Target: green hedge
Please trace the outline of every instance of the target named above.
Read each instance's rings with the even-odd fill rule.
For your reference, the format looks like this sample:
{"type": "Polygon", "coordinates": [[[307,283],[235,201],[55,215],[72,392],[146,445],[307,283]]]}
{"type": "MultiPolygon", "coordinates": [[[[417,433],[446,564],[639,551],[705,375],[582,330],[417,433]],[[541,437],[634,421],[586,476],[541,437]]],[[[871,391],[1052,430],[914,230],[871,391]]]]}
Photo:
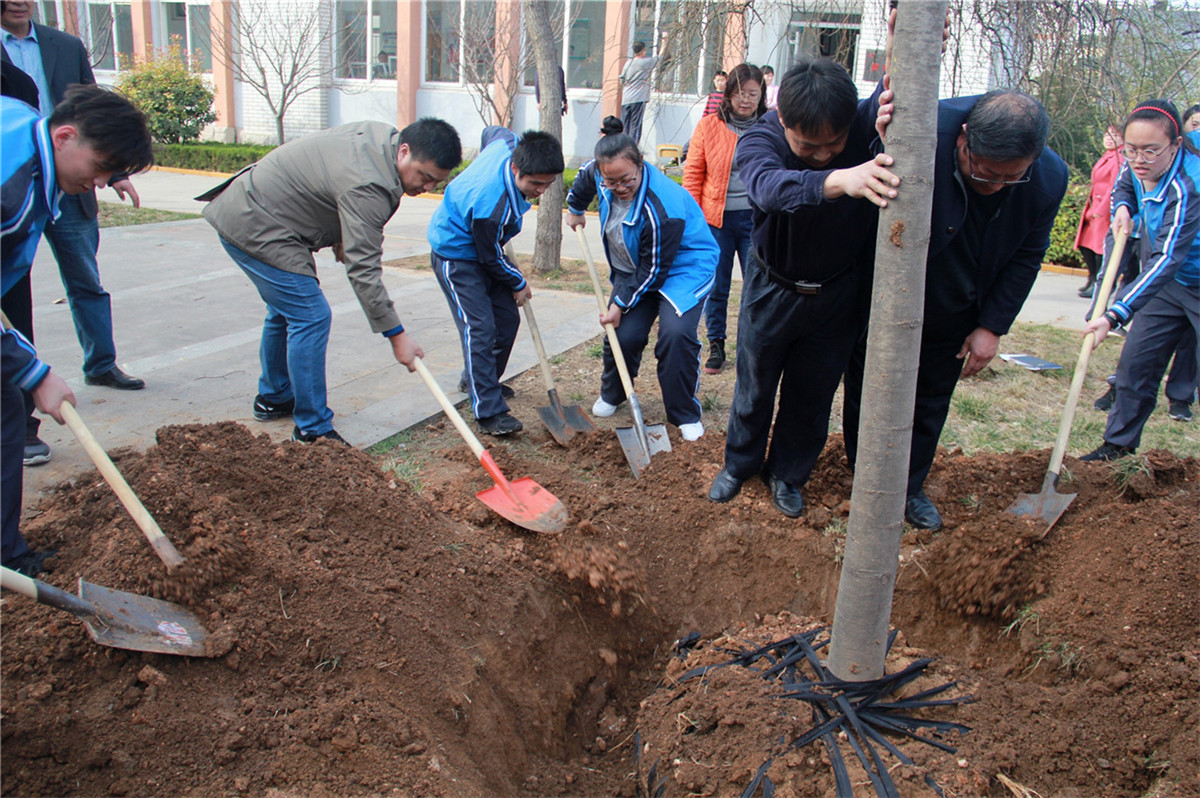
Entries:
{"type": "Polygon", "coordinates": [[[259,160],[275,148],[270,145],[250,145],[203,143],[189,143],[185,144],[155,144],[155,162],[158,166],[230,173],[235,172],[246,166],[259,160]]]}
{"type": "Polygon", "coordinates": [[[1083,262],[1074,246],[1074,242],[1083,209],[1089,195],[1090,183],[1086,180],[1072,180],[1069,183],[1067,191],[1058,212],[1050,235],[1050,245],[1045,256],[1045,262],[1077,268],[1084,268],[1083,262]]]}

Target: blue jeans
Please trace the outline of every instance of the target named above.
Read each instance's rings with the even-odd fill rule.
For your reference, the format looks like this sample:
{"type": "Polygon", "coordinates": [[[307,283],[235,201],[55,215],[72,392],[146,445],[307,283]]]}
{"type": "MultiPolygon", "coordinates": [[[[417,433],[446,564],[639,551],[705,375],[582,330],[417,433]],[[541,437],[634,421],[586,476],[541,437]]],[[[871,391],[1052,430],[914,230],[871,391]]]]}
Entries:
{"type": "Polygon", "coordinates": [[[326,353],[332,319],[331,309],[315,277],[284,271],[257,260],[221,236],[220,241],[229,255],[254,283],[267,308],[260,345],[261,374],[257,390],[269,404],[277,404],[295,398],[294,423],[304,433],[321,435],[332,430],[333,411],[327,406],[326,353]]]}
{"type": "Polygon", "coordinates": [[[101,286],[96,257],[99,244],[99,230],[97,220],[84,214],[79,196],[65,195],[60,202],[61,216],[45,228],[45,236],[57,261],[78,337],[84,356],[83,370],[86,375],[97,376],[106,373],[116,365],[115,348],[110,294],[101,286]]]}
{"type": "Polygon", "coordinates": [[[740,211],[726,211],[723,216],[722,227],[709,226],[720,250],[713,287],[705,303],[704,310],[707,340],[725,340],[728,297],[730,292],[734,253],[738,256],[743,273],[747,266],[751,245],[751,235],[753,227],[753,211],[748,209],[740,211]]]}

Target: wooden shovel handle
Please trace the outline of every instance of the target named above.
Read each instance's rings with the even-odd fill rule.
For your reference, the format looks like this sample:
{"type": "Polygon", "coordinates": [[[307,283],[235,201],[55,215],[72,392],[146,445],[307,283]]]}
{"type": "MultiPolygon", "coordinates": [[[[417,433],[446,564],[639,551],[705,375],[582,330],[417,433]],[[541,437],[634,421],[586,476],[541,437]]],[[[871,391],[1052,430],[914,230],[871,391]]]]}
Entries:
{"type": "Polygon", "coordinates": [[[461,415],[450,401],[420,357],[415,357],[414,362],[414,367],[438,402],[446,415],[452,422],[477,459],[481,459],[485,452],[483,445],[470,429],[461,415]]]}
{"type": "MultiPolygon", "coordinates": [[[[1060,472],[1076,409],[1086,375],[1091,352],[1094,348],[1094,333],[1087,333],[1082,344],[1048,469],[1048,472],[1057,476],[1060,472]]],[[[1099,288],[1094,307],[1088,322],[1098,319],[1107,309],[1107,301],[1113,287],[1127,241],[1128,235],[1123,231],[1114,235],[1114,247],[1108,259],[1104,278],[1099,288]]]]}
{"type": "Polygon", "coordinates": [[[133,491],[120,472],[97,441],[75,409],[68,401],[60,406],[60,413],[99,471],[145,536],[158,556],[169,569],[175,569],[184,562],[183,558],[133,491]]]}
{"type": "MultiPolygon", "coordinates": [[[[617,336],[615,327],[609,323],[604,326],[626,397],[632,396],[634,392],[633,385],[617,336]]],[[[597,300],[600,313],[604,314],[607,310],[604,294],[594,262],[582,227],[577,227],[576,231],[580,240],[597,300]]]]}
{"type": "Polygon", "coordinates": [[[547,391],[555,391],[555,384],[548,359],[530,300],[526,300],[523,306],[524,313],[534,342],[545,386],[547,391]]]}

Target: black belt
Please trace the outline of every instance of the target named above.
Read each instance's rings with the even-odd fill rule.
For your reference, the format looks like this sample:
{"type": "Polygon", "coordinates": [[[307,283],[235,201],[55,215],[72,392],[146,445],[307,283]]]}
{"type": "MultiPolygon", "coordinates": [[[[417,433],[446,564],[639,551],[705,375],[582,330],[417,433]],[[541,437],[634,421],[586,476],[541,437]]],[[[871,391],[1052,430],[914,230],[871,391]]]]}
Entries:
{"type": "Polygon", "coordinates": [[[762,268],[768,279],[796,293],[804,295],[817,295],[821,293],[822,288],[835,280],[847,271],[851,267],[846,267],[820,282],[801,280],[793,280],[786,277],[774,270],[755,254],[754,258],[762,268]]]}

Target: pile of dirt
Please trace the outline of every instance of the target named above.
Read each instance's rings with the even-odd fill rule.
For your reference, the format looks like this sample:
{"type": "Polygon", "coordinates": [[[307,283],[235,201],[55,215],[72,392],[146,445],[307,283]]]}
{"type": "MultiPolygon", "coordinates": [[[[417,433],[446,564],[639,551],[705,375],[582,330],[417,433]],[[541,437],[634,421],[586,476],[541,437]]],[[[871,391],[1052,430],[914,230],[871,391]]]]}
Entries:
{"type": "MultiPolygon", "coordinates": [[[[121,470],[189,562],[181,574],[168,574],[105,485],[94,475],[60,487],[24,527],[33,545],[61,550],[51,583],[70,590],[76,579],[181,602],[229,643],[223,657],[187,659],[97,647],[72,617],[17,597],[3,599],[3,791],[23,795],[635,795],[634,737],[643,702],[651,703],[676,667],[672,644],[690,633],[758,635],[801,617],[825,624],[831,621],[851,480],[835,436],[806,488],[806,517],[786,520],[772,508],[765,487],[753,480],[729,505],[711,505],[704,493],[722,463],[722,436],[674,445],[634,481],[611,428],[559,448],[537,430],[491,447],[507,475],[533,477],[571,510],[571,524],[561,536],[528,534],[496,516],[473,495],[492,483],[450,431],[433,424],[420,444],[437,464],[422,470],[420,494],[360,452],[331,443],[276,445],[235,423],[165,428],[147,453],[116,453],[121,470]]],[[[1200,465],[1158,452],[1122,493],[1107,466],[1070,463],[1079,497],[1046,540],[1004,510],[1017,493],[1039,491],[1048,453],[969,456],[942,452],[927,488],[948,520],[945,533],[906,534],[892,622],[904,632],[900,655],[940,655],[935,678],[956,681],[979,701],[946,712],[971,728],[954,756],[921,752],[921,767],[960,794],[987,794],[1000,774],[1041,791],[1136,796],[1158,779],[1179,796],[1200,793],[1200,524],[1200,465]]],[[[750,734],[711,761],[678,760],[705,771],[734,766],[711,783],[727,795],[763,762],[764,740],[750,734]]],[[[830,778],[815,747],[781,758],[777,782],[797,791],[827,790],[830,778]]],[[[720,723],[750,713],[734,689],[707,712],[720,723]]],[[[682,795],[709,777],[678,778],[666,757],[667,795],[682,795]]],[[[660,736],[655,751],[675,750],[660,736]]]]}

